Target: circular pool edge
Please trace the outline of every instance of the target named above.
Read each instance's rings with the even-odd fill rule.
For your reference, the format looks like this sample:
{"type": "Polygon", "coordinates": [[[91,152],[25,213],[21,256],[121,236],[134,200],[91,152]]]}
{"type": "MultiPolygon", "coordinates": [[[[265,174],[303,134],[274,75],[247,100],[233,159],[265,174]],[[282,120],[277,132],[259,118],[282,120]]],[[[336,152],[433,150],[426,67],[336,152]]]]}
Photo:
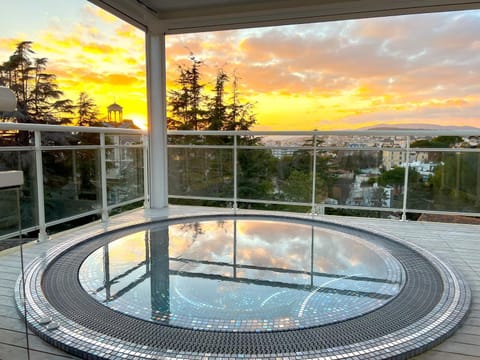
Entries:
{"type": "MultiPolygon", "coordinates": [[[[429,263],[440,278],[443,291],[437,302],[428,312],[406,326],[399,328],[392,327],[392,332],[383,333],[376,330],[376,326],[368,326],[368,321],[360,321],[357,327],[338,327],[330,329],[331,339],[325,339],[325,327],[274,332],[261,339],[258,334],[235,334],[235,339],[219,331],[213,336],[194,330],[189,334],[164,326],[154,337],[155,341],[145,343],[144,339],[149,333],[149,329],[116,316],[103,318],[95,312],[95,319],[87,317],[91,308],[80,301],[79,304],[68,304],[87,318],[74,320],[52,304],[43,290],[44,273],[62,256],[88,242],[111,236],[118,236],[133,229],[142,227],[145,223],[127,227],[82,240],[61,244],[49,251],[47,258],[38,258],[28,265],[25,271],[27,300],[27,320],[33,331],[46,341],[76,356],[95,359],[126,358],[130,359],[171,358],[198,359],[207,358],[285,358],[314,359],[336,356],[335,358],[405,358],[425,351],[447,338],[461,323],[467,314],[471,300],[470,289],[458,272],[435,256],[419,247],[378,231],[366,230],[329,221],[290,216],[254,215],[206,215],[153,221],[148,223],[176,223],[189,220],[224,217],[235,218],[273,218],[287,221],[302,222],[333,228],[339,231],[378,237],[418,255],[429,263]],[[348,337],[353,331],[374,332],[363,339],[353,338],[350,343],[329,341],[337,337],[348,337]],[[118,323],[112,323],[108,334],[89,325],[95,321],[109,323],[113,320],[118,323]],[[136,330],[126,335],[122,333],[122,328],[132,329],[136,330]],[[205,346],[205,342],[217,343],[217,347],[205,346]],[[300,341],[304,348],[289,345],[300,341]],[[131,333],[139,333],[137,339],[131,333]]],[[[17,283],[15,296],[18,310],[23,312],[23,304],[20,278],[17,283]]],[[[408,308],[398,308],[400,318],[408,308]]],[[[360,320],[367,318],[361,315],[360,320]]]]}

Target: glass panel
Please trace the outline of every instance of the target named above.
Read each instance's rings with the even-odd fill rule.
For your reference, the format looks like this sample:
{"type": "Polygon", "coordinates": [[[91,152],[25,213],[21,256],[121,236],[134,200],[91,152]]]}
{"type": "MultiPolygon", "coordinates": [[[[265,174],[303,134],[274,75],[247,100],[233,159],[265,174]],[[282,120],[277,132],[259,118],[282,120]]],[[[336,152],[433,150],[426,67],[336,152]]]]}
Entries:
{"type": "Polygon", "coordinates": [[[264,200],[289,201],[294,202],[310,202],[312,191],[312,160],[311,151],[290,149],[281,153],[274,149],[238,149],[238,197],[243,199],[264,200]]]}
{"type": "Polygon", "coordinates": [[[285,152],[278,160],[277,170],[277,174],[278,193],[276,194],[279,200],[294,202],[311,202],[312,196],[312,180],[313,162],[312,151],[298,150],[294,150],[289,152],[285,152]]]}
{"type": "MultiPolygon", "coordinates": [[[[35,164],[33,151],[18,151],[0,152],[0,171],[19,170],[23,170],[24,184],[21,188],[20,194],[22,221],[22,228],[29,228],[38,225],[37,217],[36,186],[35,164]]],[[[8,234],[13,220],[16,224],[17,219],[11,220],[12,210],[16,205],[16,198],[12,193],[8,194],[5,191],[0,198],[0,235],[8,234]]]]}
{"type": "Polygon", "coordinates": [[[143,149],[139,148],[114,148],[106,150],[107,186],[108,204],[111,205],[139,198],[144,195],[143,160],[143,149]]]}
{"type": "MultiPolygon", "coordinates": [[[[317,158],[317,186],[323,199],[322,203],[329,205],[340,205],[368,207],[401,208],[403,197],[404,167],[391,167],[388,154],[396,154],[400,152],[388,150],[381,151],[369,150],[343,150],[332,152],[321,152],[317,158]],[[322,193],[319,189],[324,189],[322,193]]],[[[320,196],[317,195],[317,203],[320,196]]]]}
{"type": "Polygon", "coordinates": [[[215,207],[232,208],[233,204],[232,200],[228,199],[224,201],[222,200],[211,200],[191,199],[187,199],[171,197],[169,199],[169,204],[172,205],[181,205],[200,206],[215,207]]]}
{"type": "Polygon", "coordinates": [[[451,148],[463,143],[463,138],[458,136],[418,136],[416,137],[412,137],[410,145],[410,148],[435,148],[439,149],[444,148],[451,148]]]}
{"type": "Polygon", "coordinates": [[[227,149],[214,149],[202,148],[190,149],[170,148],[168,153],[169,179],[169,195],[219,197],[233,197],[233,150],[227,149]]]}
{"type": "Polygon", "coordinates": [[[352,135],[348,136],[342,135],[326,135],[324,136],[317,136],[317,147],[334,147],[347,148],[353,150],[357,150],[377,148],[379,149],[390,148],[406,148],[406,136],[398,136],[386,135],[378,136],[352,135]]]}
{"type": "Polygon", "coordinates": [[[68,132],[41,132],[41,142],[42,146],[55,146],[78,145],[100,145],[100,138],[98,133],[90,133],[68,132]]]}
{"type": "Polygon", "coordinates": [[[9,130],[0,130],[0,147],[15,146],[34,146],[34,133],[29,131],[9,130]]]}
{"type": "MultiPolygon", "coordinates": [[[[17,211],[17,189],[12,188],[6,189],[0,188],[0,214],[1,218],[0,223],[0,235],[3,235],[17,233],[18,235],[19,223],[19,219],[17,211]]],[[[0,244],[0,251],[4,247],[0,244]]],[[[3,244],[3,239],[0,243],[3,244]]]]}
{"type": "Polygon", "coordinates": [[[57,150],[55,151],[43,151],[43,158],[45,206],[46,221],[48,222],[80,214],[100,208],[101,198],[101,194],[99,150],[57,150]]]}
{"type": "Polygon", "coordinates": [[[108,134],[106,135],[105,136],[105,141],[106,145],[135,145],[142,144],[142,139],[141,135],[112,135],[108,134]]]}
{"type": "Polygon", "coordinates": [[[243,136],[238,138],[238,146],[262,146],[280,148],[282,147],[286,149],[278,149],[289,151],[289,148],[308,147],[313,146],[313,136],[285,135],[268,135],[260,136],[243,136]]]}
{"type": "Polygon", "coordinates": [[[407,205],[409,209],[422,210],[429,210],[459,212],[480,212],[480,153],[444,152],[430,152],[428,155],[428,162],[411,164],[410,169],[408,196],[407,205]]]}
{"type": "Polygon", "coordinates": [[[213,136],[215,135],[174,135],[170,134],[167,139],[169,145],[193,145],[191,144],[198,145],[233,145],[234,141],[233,136],[223,135],[213,136]]]}

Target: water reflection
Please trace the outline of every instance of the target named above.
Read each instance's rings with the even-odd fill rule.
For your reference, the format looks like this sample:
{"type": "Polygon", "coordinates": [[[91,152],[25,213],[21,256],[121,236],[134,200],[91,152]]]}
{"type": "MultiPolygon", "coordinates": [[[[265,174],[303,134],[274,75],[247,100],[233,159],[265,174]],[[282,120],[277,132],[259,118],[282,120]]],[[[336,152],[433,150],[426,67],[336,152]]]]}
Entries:
{"type": "Polygon", "coordinates": [[[245,331],[266,331],[320,325],[357,316],[383,305],[397,294],[401,288],[403,272],[400,265],[386,250],[350,235],[309,225],[276,221],[224,219],[220,221],[204,221],[187,224],[155,226],[111,242],[90,255],[82,265],[79,276],[83,287],[95,298],[112,308],[146,320],[166,323],[170,325],[210,330],[245,331]]]}

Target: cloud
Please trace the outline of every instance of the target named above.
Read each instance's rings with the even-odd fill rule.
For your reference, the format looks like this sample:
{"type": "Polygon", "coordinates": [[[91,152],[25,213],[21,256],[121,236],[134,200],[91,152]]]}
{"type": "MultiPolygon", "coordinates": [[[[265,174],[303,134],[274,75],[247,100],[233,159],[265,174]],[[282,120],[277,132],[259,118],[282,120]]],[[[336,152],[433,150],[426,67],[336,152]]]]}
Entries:
{"type": "Polygon", "coordinates": [[[121,85],[131,85],[137,82],[138,78],[137,77],[121,74],[109,74],[104,77],[105,80],[109,83],[116,86],[121,85]]]}
{"type": "Polygon", "coordinates": [[[242,92],[257,105],[259,123],[264,129],[279,126],[284,128],[311,129],[326,120],[330,123],[357,126],[359,119],[368,123],[386,116],[397,120],[414,118],[422,110],[422,120],[432,116],[431,121],[472,121],[471,108],[480,96],[480,86],[478,80],[480,64],[480,42],[477,31],[480,26],[480,11],[475,11],[456,12],[401,16],[249,30],[245,31],[187,35],[169,37],[169,84],[174,84],[176,66],[191,50],[204,61],[204,78],[211,78],[215,67],[219,65],[240,75],[242,92]],[[303,118],[302,126],[294,119],[303,118]]]}
{"type": "Polygon", "coordinates": [[[83,19],[98,19],[103,22],[108,23],[118,23],[119,21],[118,17],[117,17],[106,11],[92,4],[86,3],[85,4],[82,9],[83,15],[83,19]]]}
{"type": "MultiPolygon", "coordinates": [[[[365,123],[419,119],[425,121],[472,123],[480,97],[479,71],[480,67],[480,11],[462,11],[321,23],[315,24],[167,36],[167,85],[175,88],[179,64],[188,65],[190,52],[202,61],[202,81],[211,89],[218,68],[222,68],[229,74],[238,74],[239,90],[244,100],[256,104],[258,128],[302,130],[355,126],[365,123]]],[[[61,22],[62,16],[53,10],[45,28],[35,33],[0,39],[0,62],[7,60],[20,40],[34,40],[33,48],[38,56],[49,58],[48,70],[57,74],[59,84],[68,96],[76,97],[80,89],[88,88],[102,109],[115,97],[125,97],[125,111],[146,116],[145,95],[145,38],[142,32],[91,4],[84,3],[75,22],[61,22]]]]}

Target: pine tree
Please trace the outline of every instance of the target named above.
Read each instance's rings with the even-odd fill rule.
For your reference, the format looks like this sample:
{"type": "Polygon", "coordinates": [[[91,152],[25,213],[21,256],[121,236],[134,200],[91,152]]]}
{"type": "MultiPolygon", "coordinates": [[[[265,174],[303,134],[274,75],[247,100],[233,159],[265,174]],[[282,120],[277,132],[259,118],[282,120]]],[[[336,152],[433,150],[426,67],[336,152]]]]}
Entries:
{"type": "Polygon", "coordinates": [[[227,119],[227,107],[224,102],[225,92],[225,84],[229,79],[228,75],[222,70],[224,69],[219,69],[217,72],[215,88],[215,95],[210,99],[210,103],[208,107],[208,130],[224,130],[224,124],[227,119]]]}
{"type": "Polygon", "coordinates": [[[18,43],[14,53],[10,56],[9,60],[0,65],[0,85],[8,87],[13,90],[17,98],[17,111],[14,115],[16,122],[35,123],[60,124],[67,124],[71,122],[73,114],[73,104],[71,100],[62,98],[64,93],[59,89],[55,74],[47,73],[46,71],[48,59],[44,58],[33,58],[32,41],[25,41],[18,43]]]}
{"type": "Polygon", "coordinates": [[[84,91],[79,94],[77,102],[75,106],[77,111],[77,124],[80,126],[98,126],[98,115],[99,113],[98,108],[93,99],[84,91]]]}
{"type": "Polygon", "coordinates": [[[171,90],[169,94],[168,103],[170,107],[171,117],[169,120],[169,126],[174,129],[185,130],[203,130],[208,126],[205,126],[205,119],[206,111],[204,110],[205,98],[203,91],[205,85],[200,82],[200,69],[202,62],[191,55],[189,59],[191,63],[190,67],[186,68],[180,64],[179,69],[179,77],[177,82],[180,86],[180,90],[171,90]]]}

